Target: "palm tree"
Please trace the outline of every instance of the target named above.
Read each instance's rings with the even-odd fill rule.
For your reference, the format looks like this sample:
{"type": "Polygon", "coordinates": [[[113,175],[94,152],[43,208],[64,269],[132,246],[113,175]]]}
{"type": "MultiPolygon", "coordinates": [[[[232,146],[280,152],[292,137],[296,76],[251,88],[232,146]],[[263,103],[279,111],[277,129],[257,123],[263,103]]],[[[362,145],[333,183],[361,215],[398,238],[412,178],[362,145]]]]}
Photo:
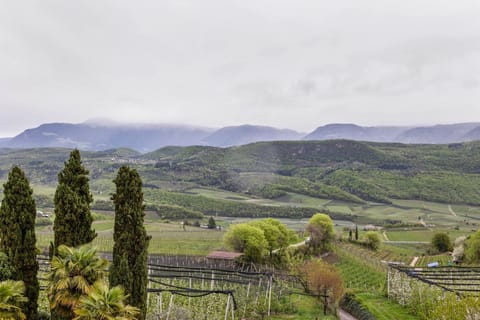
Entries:
{"type": "Polygon", "coordinates": [[[139,313],[139,309],[131,306],[124,303],[126,296],[123,289],[119,286],[109,289],[105,281],[100,280],[95,283],[92,290],[88,295],[82,297],[76,306],[74,312],[76,316],[73,320],[132,320],[136,319],[139,313]]]}
{"type": "Polygon", "coordinates": [[[96,253],[96,249],[87,245],[76,248],[73,248],[62,245],[57,248],[57,255],[52,258],[51,265],[51,270],[48,276],[49,282],[47,289],[47,293],[52,313],[52,319],[73,319],[75,315],[73,311],[80,298],[87,295],[91,292],[96,281],[103,279],[108,262],[104,259],[98,257],[96,253]]]}
{"type": "Polygon", "coordinates": [[[7,280],[0,283],[0,319],[11,320],[22,320],[27,319],[21,308],[21,304],[26,302],[29,300],[24,296],[25,290],[24,282],[20,281],[7,280]]]}

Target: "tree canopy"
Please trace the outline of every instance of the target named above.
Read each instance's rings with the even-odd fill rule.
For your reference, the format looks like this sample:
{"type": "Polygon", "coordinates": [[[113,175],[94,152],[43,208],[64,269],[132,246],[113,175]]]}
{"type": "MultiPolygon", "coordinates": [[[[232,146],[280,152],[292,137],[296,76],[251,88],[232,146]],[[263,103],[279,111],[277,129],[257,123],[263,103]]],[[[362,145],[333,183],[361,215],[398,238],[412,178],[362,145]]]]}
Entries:
{"type": "Polygon", "coordinates": [[[439,252],[441,253],[446,252],[452,250],[452,243],[450,238],[447,233],[443,232],[436,232],[432,238],[431,243],[433,248],[439,252]]]}
{"type": "Polygon", "coordinates": [[[288,246],[289,240],[290,235],[286,226],[279,221],[275,219],[269,218],[253,221],[248,224],[257,227],[263,231],[265,239],[267,242],[267,248],[271,256],[274,250],[288,246]]]}
{"type": "Polygon", "coordinates": [[[115,286],[120,284],[128,295],[127,302],[131,305],[137,307],[140,311],[139,319],[145,319],[146,313],[147,286],[148,282],[147,257],[147,251],[150,237],[147,234],[144,225],[144,210],[142,186],[142,182],[137,171],[126,166],[122,166],[119,170],[114,182],[116,186],[116,191],[112,197],[115,207],[114,237],[113,260],[110,270],[110,285],[115,286]]]}
{"type": "Polygon", "coordinates": [[[332,240],[334,235],[333,222],[329,216],[321,213],[317,213],[311,217],[307,225],[306,229],[310,236],[309,243],[308,241],[309,246],[313,248],[314,252],[327,250],[332,240]]]}
{"type": "Polygon", "coordinates": [[[35,226],[36,210],[35,202],[33,198],[33,192],[24,173],[19,167],[15,166],[8,175],[8,179],[4,186],[4,196],[1,204],[0,213],[0,232],[1,236],[0,247],[0,251],[4,251],[13,270],[11,279],[24,282],[26,289],[25,294],[29,301],[22,306],[24,312],[28,319],[37,319],[37,302],[39,291],[39,286],[37,275],[39,267],[36,258],[37,251],[36,246],[35,226]]]}
{"type": "Polygon", "coordinates": [[[367,231],[364,235],[364,239],[365,245],[369,248],[373,250],[378,250],[379,246],[380,248],[381,240],[377,232],[373,231],[367,231]]]}
{"type": "Polygon", "coordinates": [[[58,184],[54,198],[55,211],[54,230],[54,250],[61,244],[74,247],[91,242],[96,236],[95,230],[92,229],[92,225],[93,219],[91,215],[90,208],[93,198],[90,192],[89,185],[88,170],[83,167],[80,156],[79,150],[75,149],[70,154],[69,160],[65,164],[64,169],[58,173],[58,184]]]}
{"type": "Polygon", "coordinates": [[[210,218],[209,216],[208,223],[208,228],[211,229],[216,229],[216,223],[215,219],[211,216],[210,218]]]}
{"type": "Polygon", "coordinates": [[[264,233],[260,228],[247,224],[238,224],[230,227],[224,237],[224,241],[227,246],[239,252],[243,252],[245,261],[250,262],[259,262],[261,261],[268,246],[267,240],[265,238],[264,233]]]}

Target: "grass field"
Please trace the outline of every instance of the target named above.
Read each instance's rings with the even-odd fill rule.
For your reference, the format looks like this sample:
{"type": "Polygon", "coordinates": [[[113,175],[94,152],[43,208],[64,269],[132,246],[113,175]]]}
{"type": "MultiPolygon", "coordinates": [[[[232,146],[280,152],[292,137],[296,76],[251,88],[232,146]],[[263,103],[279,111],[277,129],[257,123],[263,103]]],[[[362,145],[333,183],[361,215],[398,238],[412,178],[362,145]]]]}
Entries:
{"type": "Polygon", "coordinates": [[[323,315],[323,305],[315,298],[302,295],[298,295],[292,294],[289,301],[295,305],[297,310],[292,314],[272,315],[271,317],[267,317],[267,319],[276,320],[284,320],[288,319],[303,320],[310,320],[315,319],[330,320],[337,319],[337,317],[330,315],[323,315]]]}
{"type": "Polygon", "coordinates": [[[397,303],[389,299],[382,295],[377,293],[367,292],[357,293],[356,296],[359,301],[364,306],[378,319],[385,320],[416,320],[420,318],[410,314],[408,310],[397,303]]]}
{"type": "MultiPolygon", "coordinates": [[[[201,255],[206,255],[212,250],[221,248],[224,231],[212,230],[193,227],[188,226],[184,229],[178,222],[172,223],[166,223],[146,221],[145,226],[148,234],[152,236],[149,246],[149,253],[156,254],[201,255]]],[[[113,247],[113,220],[108,220],[94,221],[93,226],[98,235],[93,241],[93,245],[97,247],[99,251],[111,251],[113,247]]],[[[38,228],[37,233],[37,246],[43,250],[47,249],[51,241],[53,241],[53,235],[52,226],[38,228]]]]}
{"type": "Polygon", "coordinates": [[[462,236],[466,236],[470,233],[466,231],[444,230],[438,229],[436,230],[416,230],[390,231],[386,231],[387,237],[388,235],[389,240],[394,241],[413,241],[426,242],[430,242],[433,236],[436,232],[443,231],[447,233],[452,241],[456,239],[457,237],[462,236]]]}

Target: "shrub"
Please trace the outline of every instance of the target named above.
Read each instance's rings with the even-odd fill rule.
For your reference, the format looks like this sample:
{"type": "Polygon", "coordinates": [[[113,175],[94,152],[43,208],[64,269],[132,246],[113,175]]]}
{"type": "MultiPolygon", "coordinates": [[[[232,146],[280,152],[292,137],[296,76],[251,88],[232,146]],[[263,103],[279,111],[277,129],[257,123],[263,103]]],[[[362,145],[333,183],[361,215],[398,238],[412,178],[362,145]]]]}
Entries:
{"type": "Polygon", "coordinates": [[[364,241],[366,246],[371,249],[374,250],[378,250],[379,247],[381,242],[380,238],[377,232],[371,231],[367,231],[364,236],[365,240],[364,241]]]}
{"type": "Polygon", "coordinates": [[[439,252],[443,253],[444,252],[451,251],[452,249],[452,244],[450,239],[447,233],[443,232],[436,232],[432,238],[431,243],[432,247],[439,252]]]}

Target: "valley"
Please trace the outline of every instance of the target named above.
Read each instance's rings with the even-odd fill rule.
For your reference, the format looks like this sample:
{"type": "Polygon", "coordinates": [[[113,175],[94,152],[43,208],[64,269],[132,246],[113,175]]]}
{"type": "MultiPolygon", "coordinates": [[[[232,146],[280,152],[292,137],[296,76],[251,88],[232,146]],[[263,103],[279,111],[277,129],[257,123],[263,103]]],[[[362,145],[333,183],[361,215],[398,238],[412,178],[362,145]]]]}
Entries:
{"type": "MultiPolygon", "coordinates": [[[[221,148],[200,146],[186,147],[166,147],[150,153],[143,154],[127,149],[115,149],[103,151],[82,151],[82,161],[90,173],[90,187],[93,197],[92,209],[94,221],[92,227],[98,234],[92,243],[100,252],[111,252],[113,247],[114,208],[111,199],[115,186],[113,182],[117,169],[126,164],[138,171],[143,181],[146,232],[152,237],[148,249],[149,255],[188,256],[204,257],[212,251],[225,249],[224,236],[230,226],[269,217],[276,218],[288,228],[295,231],[301,241],[307,237],[305,230],[310,217],[317,212],[326,213],[333,219],[336,241],[328,261],[336,266],[342,276],[345,287],[355,293],[355,299],[379,319],[418,319],[415,315],[384,296],[387,261],[424,267],[433,262],[445,267],[452,264],[451,254],[432,252],[431,241],[436,233],[444,231],[452,241],[461,236],[469,236],[478,230],[480,219],[480,166],[477,160],[480,155],[480,144],[476,142],[447,145],[409,145],[333,140],[329,141],[315,141],[262,142],[237,147],[221,148]],[[358,228],[358,239],[364,239],[369,230],[375,230],[381,238],[380,249],[371,251],[352,239],[352,231],[358,228]],[[213,216],[220,230],[206,228],[209,217],[213,216]]],[[[49,217],[37,218],[37,247],[45,254],[53,238],[53,200],[58,174],[71,149],[55,148],[35,149],[0,149],[0,169],[2,185],[10,168],[15,164],[23,168],[31,182],[38,210],[49,217]]],[[[319,305],[305,303],[306,319],[319,305]]]]}

